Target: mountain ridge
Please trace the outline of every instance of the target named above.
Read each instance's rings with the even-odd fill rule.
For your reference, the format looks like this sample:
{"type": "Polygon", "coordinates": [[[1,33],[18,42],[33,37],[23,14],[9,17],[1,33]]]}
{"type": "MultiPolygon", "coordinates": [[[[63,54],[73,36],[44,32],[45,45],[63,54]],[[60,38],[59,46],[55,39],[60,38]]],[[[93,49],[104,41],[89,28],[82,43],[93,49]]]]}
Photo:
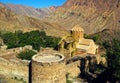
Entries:
{"type": "Polygon", "coordinates": [[[27,16],[38,18],[41,18],[47,15],[53,11],[54,11],[54,8],[52,11],[52,8],[51,7],[47,8],[35,8],[28,6],[21,5],[11,4],[5,4],[5,7],[12,11],[17,13],[18,14],[22,15],[27,16]]]}
{"type": "MultiPolygon", "coordinates": [[[[43,18],[40,17],[36,15],[35,18],[37,18],[44,22],[47,22],[51,24],[52,23],[60,25],[60,26],[66,30],[70,30],[71,28],[77,24],[81,25],[82,28],[84,28],[86,34],[92,34],[101,32],[106,29],[110,29],[114,31],[114,30],[119,29],[120,29],[120,15],[119,17],[120,9],[120,0],[89,0],[67,0],[62,6],[58,7],[50,7],[50,8],[52,11],[46,14],[44,14],[43,18]]],[[[34,9],[36,10],[40,12],[41,12],[41,9],[34,9]]],[[[22,14],[25,15],[32,17],[31,16],[26,14],[22,14]]],[[[27,11],[26,9],[25,11],[27,11]]]]}
{"type": "Polygon", "coordinates": [[[119,29],[120,25],[119,21],[120,19],[119,12],[120,14],[120,0],[83,0],[85,1],[81,0],[67,0],[67,2],[58,8],[57,8],[55,12],[50,15],[49,15],[44,19],[46,20],[58,23],[59,25],[59,23],[64,27],[66,27],[66,29],[70,30],[71,28],[77,24],[79,24],[85,29],[85,33],[88,34],[92,34],[103,31],[105,29],[119,29]]]}
{"type": "Polygon", "coordinates": [[[31,17],[21,15],[17,14],[14,12],[6,8],[7,7],[3,5],[5,4],[0,4],[0,31],[10,31],[15,32],[13,31],[21,30],[25,32],[27,31],[36,30],[44,30],[48,35],[55,36],[60,36],[65,34],[66,32],[66,30],[62,27],[59,25],[55,23],[43,21],[42,20],[31,17]],[[60,33],[61,33],[63,34],[58,34],[57,32],[59,29],[60,33]]]}

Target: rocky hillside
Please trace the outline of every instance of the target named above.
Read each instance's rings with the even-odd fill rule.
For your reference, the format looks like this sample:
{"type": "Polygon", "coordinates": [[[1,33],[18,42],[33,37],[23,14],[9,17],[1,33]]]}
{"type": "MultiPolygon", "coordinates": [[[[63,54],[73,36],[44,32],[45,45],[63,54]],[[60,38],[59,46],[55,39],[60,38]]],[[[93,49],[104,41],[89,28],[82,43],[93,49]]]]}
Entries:
{"type": "Polygon", "coordinates": [[[47,15],[53,11],[55,10],[53,9],[57,7],[52,6],[54,7],[46,8],[35,8],[22,5],[9,4],[5,4],[6,7],[12,11],[16,12],[18,14],[24,15],[37,18],[41,18],[47,15]]]}
{"type": "Polygon", "coordinates": [[[99,40],[98,38],[97,43],[101,44],[106,41],[110,41],[114,39],[120,40],[120,30],[113,30],[107,29],[105,30],[104,30],[98,33],[93,34],[92,36],[97,35],[99,36],[99,40]]]}
{"type": "Polygon", "coordinates": [[[70,29],[74,26],[74,25],[79,24],[84,28],[86,33],[89,34],[91,34],[103,31],[105,29],[119,29],[120,27],[120,14],[119,16],[120,10],[120,0],[67,0],[67,2],[60,7],[53,13],[45,18],[45,20],[47,20],[58,23],[59,24],[69,30],[70,29]]]}
{"type": "Polygon", "coordinates": [[[65,34],[66,32],[66,30],[62,27],[59,25],[55,23],[50,22],[42,21],[38,19],[26,16],[19,15],[15,13],[10,10],[9,10],[2,4],[0,4],[0,31],[13,31],[20,30],[24,31],[39,30],[44,30],[46,31],[48,35],[56,36],[60,36],[65,34]],[[60,33],[57,32],[59,31],[60,33]]]}
{"type": "MultiPolygon", "coordinates": [[[[30,27],[26,29],[31,29],[37,28],[38,29],[43,29],[47,31],[49,33],[53,35],[59,32],[59,36],[60,34],[64,34],[60,32],[66,30],[64,29],[70,30],[74,25],[78,24],[85,29],[85,33],[88,34],[92,34],[96,33],[101,32],[107,29],[109,30],[113,30],[114,31],[120,29],[120,0],[66,0],[68,1],[61,6],[59,7],[52,7],[44,9],[37,9],[35,8],[18,5],[8,4],[3,6],[7,7],[7,11],[11,12],[11,15],[7,14],[1,18],[0,19],[2,19],[2,23],[4,26],[8,27],[8,25],[14,27],[12,26],[16,27],[17,25],[17,28],[22,26],[23,27],[30,27]],[[41,19],[42,19],[42,21],[37,19],[35,19],[36,17],[41,19]],[[18,14],[22,14],[20,15],[16,15],[13,11],[17,13],[18,14]],[[6,20],[9,20],[10,21],[5,23],[6,20]],[[26,15],[28,16],[23,16],[21,17],[21,15],[26,15]],[[40,17],[44,17],[45,15],[45,19],[40,17]],[[12,11],[12,12],[10,11],[11,9],[12,11]],[[5,20],[4,23],[3,20],[4,20],[5,20]],[[29,16],[31,17],[26,17],[29,16]],[[35,18],[31,18],[34,17],[35,17],[35,18]]],[[[19,29],[23,29],[21,28],[19,28],[19,29]]],[[[27,28],[23,28],[24,29],[25,29],[27,28]]]]}
{"type": "Polygon", "coordinates": [[[66,8],[64,7],[68,8],[74,6],[83,6],[94,7],[98,10],[100,10],[97,12],[102,12],[107,10],[111,10],[119,6],[119,4],[120,0],[67,0],[67,1],[62,7],[66,8]]]}

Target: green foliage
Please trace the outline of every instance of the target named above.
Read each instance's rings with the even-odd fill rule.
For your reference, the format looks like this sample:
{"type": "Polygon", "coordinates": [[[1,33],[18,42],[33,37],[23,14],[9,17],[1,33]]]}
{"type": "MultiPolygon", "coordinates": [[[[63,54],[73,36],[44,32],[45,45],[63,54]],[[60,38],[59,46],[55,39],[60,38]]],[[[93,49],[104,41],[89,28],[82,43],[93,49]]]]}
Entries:
{"type": "Polygon", "coordinates": [[[8,45],[8,48],[12,48],[17,47],[18,43],[18,41],[19,41],[17,36],[10,32],[8,33],[4,33],[6,34],[2,35],[2,37],[4,41],[4,43],[8,45]]]}
{"type": "Polygon", "coordinates": [[[66,83],[73,83],[69,80],[66,80],[66,83]]]}
{"type": "Polygon", "coordinates": [[[47,36],[45,32],[44,31],[40,31],[36,30],[36,31],[27,32],[23,33],[22,31],[16,31],[15,33],[9,32],[2,34],[1,36],[4,42],[8,47],[9,48],[22,47],[26,45],[32,45],[33,49],[38,50],[41,48],[39,47],[50,47],[55,48],[57,45],[60,39],[60,38],[53,37],[51,36],[47,36]]]}
{"type": "Polygon", "coordinates": [[[99,40],[100,36],[96,34],[97,35],[90,35],[84,34],[84,37],[88,39],[92,39],[96,42],[99,40]]]}
{"type": "Polygon", "coordinates": [[[22,52],[21,51],[18,55],[18,59],[19,58],[23,60],[31,60],[32,56],[36,54],[37,53],[31,50],[26,50],[22,52]]]}
{"type": "Polygon", "coordinates": [[[22,79],[24,78],[20,78],[20,79],[15,76],[13,79],[19,81],[21,81],[23,83],[28,83],[22,79]]]}
{"type": "Polygon", "coordinates": [[[100,37],[99,35],[95,35],[91,37],[93,38],[91,39],[93,39],[96,43],[100,37]]]}
{"type": "Polygon", "coordinates": [[[84,38],[90,39],[89,38],[91,37],[89,35],[85,34],[84,33],[84,38]]]}
{"type": "Polygon", "coordinates": [[[114,39],[114,40],[108,42],[104,42],[104,45],[107,51],[107,59],[108,67],[113,70],[114,70],[114,75],[119,78],[120,78],[120,41],[114,39]]]}
{"type": "Polygon", "coordinates": [[[68,73],[66,76],[66,83],[72,83],[72,81],[68,79],[69,75],[68,73]]]}

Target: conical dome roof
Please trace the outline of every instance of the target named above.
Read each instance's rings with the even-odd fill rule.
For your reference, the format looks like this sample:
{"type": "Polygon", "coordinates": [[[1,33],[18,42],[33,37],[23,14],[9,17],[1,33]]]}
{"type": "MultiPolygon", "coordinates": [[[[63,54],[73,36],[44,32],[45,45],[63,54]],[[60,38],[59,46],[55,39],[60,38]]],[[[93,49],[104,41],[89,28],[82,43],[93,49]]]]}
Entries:
{"type": "Polygon", "coordinates": [[[81,26],[77,24],[78,25],[76,25],[70,30],[73,31],[84,31],[83,27],[82,29],[81,26]]]}

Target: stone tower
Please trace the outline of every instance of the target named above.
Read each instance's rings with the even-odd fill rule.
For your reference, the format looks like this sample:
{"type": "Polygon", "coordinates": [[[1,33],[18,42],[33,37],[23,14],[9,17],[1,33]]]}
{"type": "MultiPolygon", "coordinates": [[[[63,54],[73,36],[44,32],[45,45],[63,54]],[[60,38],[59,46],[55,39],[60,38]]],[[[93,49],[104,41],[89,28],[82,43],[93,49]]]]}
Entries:
{"type": "Polygon", "coordinates": [[[71,34],[73,38],[77,41],[80,41],[78,40],[83,39],[84,35],[84,30],[78,25],[74,26],[71,30],[71,34]]]}
{"type": "Polygon", "coordinates": [[[32,57],[32,74],[31,72],[32,76],[32,83],[66,83],[66,78],[65,65],[64,56],[58,53],[53,54],[47,53],[42,53],[38,54],[32,57]]]}

